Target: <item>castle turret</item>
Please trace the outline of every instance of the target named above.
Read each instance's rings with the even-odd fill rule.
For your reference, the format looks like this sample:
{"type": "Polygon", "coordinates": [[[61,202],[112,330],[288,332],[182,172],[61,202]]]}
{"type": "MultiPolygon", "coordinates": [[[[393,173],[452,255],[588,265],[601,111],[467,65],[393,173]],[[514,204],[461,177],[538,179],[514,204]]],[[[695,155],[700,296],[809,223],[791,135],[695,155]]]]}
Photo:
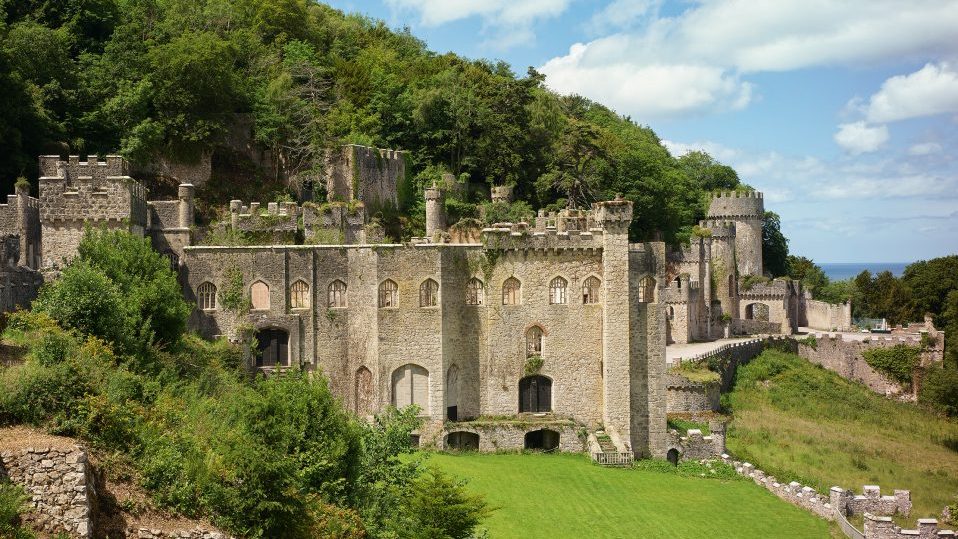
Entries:
{"type": "Polygon", "coordinates": [[[178,189],[179,211],[179,226],[182,228],[189,228],[193,226],[194,222],[194,197],[195,189],[192,184],[185,183],[179,185],[178,189]]]}
{"type": "Polygon", "coordinates": [[[434,183],[433,186],[425,189],[426,213],[426,238],[433,240],[436,233],[440,233],[445,231],[446,224],[445,205],[445,195],[443,189],[438,186],[434,183]]]}
{"type": "Polygon", "coordinates": [[[716,193],[711,199],[708,214],[708,219],[731,221],[735,223],[735,257],[738,276],[763,274],[762,251],[762,231],[764,215],[764,203],[762,193],[753,191],[739,193],[735,192],[728,192],[716,193]]]}

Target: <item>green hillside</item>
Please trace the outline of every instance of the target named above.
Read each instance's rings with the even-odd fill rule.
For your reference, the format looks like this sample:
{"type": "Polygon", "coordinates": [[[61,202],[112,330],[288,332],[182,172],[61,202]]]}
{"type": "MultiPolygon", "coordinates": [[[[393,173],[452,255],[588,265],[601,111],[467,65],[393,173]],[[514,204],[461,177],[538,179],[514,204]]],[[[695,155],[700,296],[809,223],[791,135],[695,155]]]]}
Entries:
{"type": "Polygon", "coordinates": [[[914,508],[912,518],[937,516],[946,504],[954,504],[958,495],[958,422],[934,415],[913,404],[896,402],[873,393],[861,385],[847,381],[794,355],[767,351],[752,362],[738,370],[735,389],[723,398],[735,416],[728,430],[727,447],[737,458],[749,461],[782,481],[796,480],[824,492],[835,485],[860,492],[864,484],[880,485],[889,495],[893,489],[911,489],[914,508]]]}

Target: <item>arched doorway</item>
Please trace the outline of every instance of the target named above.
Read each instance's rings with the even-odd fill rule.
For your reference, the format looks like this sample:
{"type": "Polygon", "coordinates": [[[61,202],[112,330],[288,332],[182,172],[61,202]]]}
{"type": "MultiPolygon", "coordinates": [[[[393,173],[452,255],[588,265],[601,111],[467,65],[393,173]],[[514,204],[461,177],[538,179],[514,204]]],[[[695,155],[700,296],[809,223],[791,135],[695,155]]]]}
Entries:
{"type": "Polygon", "coordinates": [[[257,347],[256,364],[257,367],[265,367],[288,366],[289,362],[288,351],[289,335],[285,330],[271,328],[259,330],[255,335],[257,347]]]}
{"type": "Polygon", "coordinates": [[[470,432],[460,431],[448,433],[446,440],[446,445],[447,449],[451,449],[463,451],[475,451],[479,449],[479,434],[470,432]]]}
{"type": "Polygon", "coordinates": [[[522,378],[519,383],[519,413],[543,413],[552,411],[551,402],[551,394],[552,380],[544,376],[539,375],[522,378]]]}
{"type": "Polygon", "coordinates": [[[446,381],[446,411],[447,419],[453,421],[458,421],[458,415],[459,378],[459,369],[455,364],[448,369],[446,381]]]}
{"type": "Polygon", "coordinates": [[[406,364],[395,370],[392,375],[392,403],[397,409],[416,404],[420,409],[420,415],[430,415],[428,385],[429,374],[427,369],[415,364],[406,364]]]}
{"type": "Polygon", "coordinates": [[[524,439],[524,448],[528,450],[536,450],[551,451],[557,449],[559,445],[559,438],[560,436],[558,432],[546,429],[540,429],[526,433],[524,439]]]}
{"type": "Polygon", "coordinates": [[[677,466],[679,459],[680,455],[677,449],[673,448],[668,451],[666,456],[669,463],[670,463],[674,466],[677,466]]]}

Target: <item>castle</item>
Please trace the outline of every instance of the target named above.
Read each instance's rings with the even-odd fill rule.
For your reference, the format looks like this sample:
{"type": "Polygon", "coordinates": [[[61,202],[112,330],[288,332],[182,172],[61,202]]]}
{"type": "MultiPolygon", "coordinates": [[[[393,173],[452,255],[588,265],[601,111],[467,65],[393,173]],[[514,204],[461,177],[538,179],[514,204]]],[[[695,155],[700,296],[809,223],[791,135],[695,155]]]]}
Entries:
{"type": "MultiPolygon", "coordinates": [[[[111,155],[103,161],[40,156],[39,200],[19,189],[0,210],[0,232],[19,248],[9,253],[0,279],[33,282],[12,299],[7,288],[1,289],[4,305],[26,304],[39,282],[37,270],[61,266],[74,256],[85,226],[121,229],[149,237],[178,274],[185,296],[196,305],[189,324],[202,335],[255,344],[249,367],[267,371],[294,366],[325,373],[335,395],[359,416],[369,416],[388,406],[418,405],[425,422],[418,434],[421,444],[489,450],[525,447],[579,451],[598,443],[604,452],[625,456],[666,456],[666,344],[713,339],[733,333],[790,333],[801,324],[828,330],[850,327],[850,306],[813,302],[797,283],[783,279],[749,284],[748,276],[761,276],[764,202],[761,193],[722,193],[712,197],[708,217],[689,246],[668,250],[663,242],[629,242],[632,203],[621,198],[595,203],[589,210],[540,211],[533,223],[498,223],[482,229],[448,226],[442,186],[425,189],[426,235],[407,244],[384,243],[382,231],[369,218],[376,208],[395,204],[406,166],[402,152],[350,146],[327,156],[326,205],[230,201],[220,230],[256,240],[243,245],[208,245],[201,241],[207,231],[195,224],[193,185],[180,184],[176,200],[148,200],[147,189],[131,177],[125,160],[111,155]]],[[[492,192],[494,200],[510,201],[511,189],[499,186],[492,192]]]]}

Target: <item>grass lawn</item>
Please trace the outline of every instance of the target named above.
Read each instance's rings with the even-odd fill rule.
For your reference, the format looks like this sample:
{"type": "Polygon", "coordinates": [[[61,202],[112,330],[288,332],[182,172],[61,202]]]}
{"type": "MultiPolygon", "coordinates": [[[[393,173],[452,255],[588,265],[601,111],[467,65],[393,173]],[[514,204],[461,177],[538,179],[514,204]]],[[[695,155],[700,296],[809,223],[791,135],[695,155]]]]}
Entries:
{"type": "Polygon", "coordinates": [[[794,355],[768,351],[738,370],[735,389],[722,400],[733,411],[733,419],[727,434],[727,448],[737,458],[749,461],[782,481],[795,480],[814,487],[824,494],[834,484],[860,493],[864,484],[880,485],[884,493],[891,494],[893,489],[911,489],[914,508],[909,522],[913,524],[915,518],[938,515],[946,503],[954,503],[958,490],[958,422],[935,416],[912,404],[896,402],[873,393],[861,385],[849,382],[794,355]]]}
{"type": "Polygon", "coordinates": [[[430,455],[426,462],[456,476],[469,479],[468,489],[484,494],[490,505],[499,508],[484,522],[491,538],[712,538],[829,538],[828,525],[810,514],[783,502],[751,482],[739,480],[702,479],[655,471],[604,468],[594,465],[585,455],[495,454],[435,454],[430,455]]]}

